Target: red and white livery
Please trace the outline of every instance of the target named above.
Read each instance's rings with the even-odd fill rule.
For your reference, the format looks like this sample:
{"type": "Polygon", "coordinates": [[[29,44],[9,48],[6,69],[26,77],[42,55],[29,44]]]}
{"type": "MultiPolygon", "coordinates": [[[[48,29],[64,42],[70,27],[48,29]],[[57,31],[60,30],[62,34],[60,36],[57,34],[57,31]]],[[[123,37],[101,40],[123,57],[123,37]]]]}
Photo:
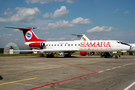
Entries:
{"type": "MultiPolygon", "coordinates": [[[[36,50],[30,50],[33,51],[38,51],[46,53],[50,53],[52,54],[48,54],[47,57],[51,56],[52,58],[54,55],[54,53],[58,52],[62,55],[69,56],[71,56],[71,54],[77,51],[87,51],[91,52],[95,51],[102,52],[125,52],[131,49],[131,46],[128,44],[115,40],[86,40],[88,39],[87,37],[79,38],[82,40],[72,41],[48,41],[40,39],[36,36],[34,32],[33,32],[31,27],[22,28],[14,27],[3,27],[6,28],[18,29],[22,31],[24,36],[25,42],[25,44],[31,47],[35,47],[40,49],[36,50]],[[68,54],[65,54],[66,53],[68,54]]],[[[31,51],[29,50],[22,50],[25,51],[31,51]]]]}

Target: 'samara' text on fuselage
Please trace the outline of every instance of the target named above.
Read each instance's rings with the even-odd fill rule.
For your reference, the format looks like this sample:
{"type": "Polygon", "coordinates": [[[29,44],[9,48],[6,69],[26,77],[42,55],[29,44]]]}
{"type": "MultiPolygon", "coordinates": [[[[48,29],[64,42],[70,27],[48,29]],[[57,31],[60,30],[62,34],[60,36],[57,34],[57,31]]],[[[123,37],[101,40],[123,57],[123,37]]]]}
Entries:
{"type": "Polygon", "coordinates": [[[111,47],[110,42],[81,42],[80,45],[80,47],[111,47]]]}

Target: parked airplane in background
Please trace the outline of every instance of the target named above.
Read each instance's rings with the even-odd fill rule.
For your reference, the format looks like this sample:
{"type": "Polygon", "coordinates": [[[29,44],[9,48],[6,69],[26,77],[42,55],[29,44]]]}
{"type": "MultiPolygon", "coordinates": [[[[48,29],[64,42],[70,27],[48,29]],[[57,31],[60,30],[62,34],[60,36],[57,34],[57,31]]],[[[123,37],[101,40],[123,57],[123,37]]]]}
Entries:
{"type": "Polygon", "coordinates": [[[78,37],[77,38],[81,41],[90,41],[85,35],[85,34],[80,35],[76,34],[71,34],[78,37]]]}
{"type": "Polygon", "coordinates": [[[91,52],[95,51],[100,52],[125,52],[129,50],[131,50],[131,46],[130,45],[119,41],[113,40],[93,40],[87,41],[86,39],[85,41],[86,37],[85,38],[84,41],[80,40],[76,41],[48,41],[40,39],[36,36],[34,32],[33,32],[31,27],[22,28],[14,27],[3,27],[6,28],[18,29],[22,31],[23,31],[23,33],[25,40],[25,44],[31,47],[38,48],[38,50],[37,49],[31,50],[19,50],[21,51],[39,51],[43,53],[50,53],[46,55],[48,56],[46,57],[54,57],[54,55],[57,51],[58,52],[62,54],[66,57],[69,56],[67,57],[71,56],[71,54],[77,51],[87,51],[91,52]],[[66,53],[68,54],[65,54],[66,53]]]}
{"type": "Polygon", "coordinates": [[[133,44],[134,43],[130,44],[130,43],[128,44],[132,46],[132,49],[127,51],[127,53],[128,51],[130,55],[133,55],[133,52],[135,52],[135,43],[133,44]]]}

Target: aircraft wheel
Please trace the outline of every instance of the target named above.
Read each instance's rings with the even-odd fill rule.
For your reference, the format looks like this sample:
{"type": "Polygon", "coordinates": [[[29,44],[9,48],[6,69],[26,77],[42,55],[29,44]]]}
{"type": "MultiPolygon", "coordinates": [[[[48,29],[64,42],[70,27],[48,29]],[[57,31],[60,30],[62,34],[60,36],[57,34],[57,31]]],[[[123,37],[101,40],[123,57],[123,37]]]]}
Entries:
{"type": "Polygon", "coordinates": [[[65,57],[71,57],[71,54],[65,54],[64,58],[65,57]]]}
{"type": "Polygon", "coordinates": [[[118,59],[118,56],[117,55],[113,58],[118,59]]]}
{"type": "Polygon", "coordinates": [[[45,57],[49,58],[53,58],[55,56],[53,54],[49,54],[45,57]]]}

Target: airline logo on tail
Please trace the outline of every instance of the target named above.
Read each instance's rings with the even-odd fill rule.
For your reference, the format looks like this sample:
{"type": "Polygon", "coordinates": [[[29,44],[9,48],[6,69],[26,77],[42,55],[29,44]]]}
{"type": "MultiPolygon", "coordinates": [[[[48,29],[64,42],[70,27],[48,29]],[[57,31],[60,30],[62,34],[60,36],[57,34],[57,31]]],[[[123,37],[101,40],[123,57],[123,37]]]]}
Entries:
{"type": "Polygon", "coordinates": [[[25,36],[27,40],[30,40],[32,38],[32,34],[31,31],[29,31],[25,34],[27,35],[25,36]]]}
{"type": "Polygon", "coordinates": [[[83,41],[87,41],[86,40],[83,36],[82,39],[83,41]]]}
{"type": "Polygon", "coordinates": [[[84,41],[90,41],[84,34],[80,35],[76,34],[72,34],[72,35],[77,36],[79,40],[84,41]]]}

